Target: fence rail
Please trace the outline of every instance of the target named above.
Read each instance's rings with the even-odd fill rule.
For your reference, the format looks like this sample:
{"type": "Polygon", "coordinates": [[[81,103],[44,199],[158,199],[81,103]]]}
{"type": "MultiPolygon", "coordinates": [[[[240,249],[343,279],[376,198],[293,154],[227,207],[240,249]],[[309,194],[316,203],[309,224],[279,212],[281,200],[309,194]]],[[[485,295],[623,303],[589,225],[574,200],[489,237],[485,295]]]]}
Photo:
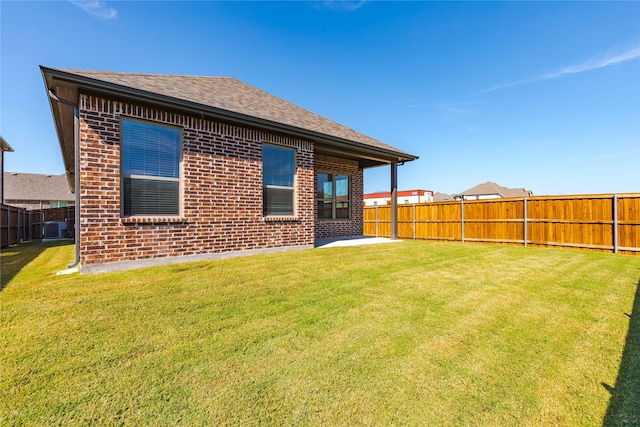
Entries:
{"type": "MultiPolygon", "coordinates": [[[[640,194],[613,195],[544,196],[538,197],[506,199],[468,200],[398,205],[398,236],[403,239],[417,239],[486,242],[532,246],[559,246],[601,251],[608,251],[640,255],[640,194]]],[[[390,237],[390,205],[364,208],[364,234],[368,236],[390,237]]]]}
{"type": "Polygon", "coordinates": [[[68,232],[67,237],[73,237],[73,233],[75,221],[74,216],[74,207],[70,207],[30,210],[4,205],[0,205],[0,247],[5,247],[22,242],[44,237],[44,224],[50,221],[61,221],[66,222],[68,232]]]}

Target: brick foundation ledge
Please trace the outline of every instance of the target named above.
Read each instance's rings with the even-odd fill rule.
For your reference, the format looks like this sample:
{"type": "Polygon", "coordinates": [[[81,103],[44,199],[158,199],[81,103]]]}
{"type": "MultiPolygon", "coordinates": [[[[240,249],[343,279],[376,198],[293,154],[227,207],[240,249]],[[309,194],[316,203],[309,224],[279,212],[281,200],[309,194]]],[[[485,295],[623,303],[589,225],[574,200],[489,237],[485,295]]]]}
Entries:
{"type": "Polygon", "coordinates": [[[177,264],[195,262],[217,260],[241,256],[245,256],[309,249],[315,248],[313,244],[308,245],[290,246],[271,248],[248,250],[191,255],[165,257],[117,262],[86,265],[81,265],[80,272],[83,274],[92,274],[119,271],[130,270],[147,267],[177,264]]]}

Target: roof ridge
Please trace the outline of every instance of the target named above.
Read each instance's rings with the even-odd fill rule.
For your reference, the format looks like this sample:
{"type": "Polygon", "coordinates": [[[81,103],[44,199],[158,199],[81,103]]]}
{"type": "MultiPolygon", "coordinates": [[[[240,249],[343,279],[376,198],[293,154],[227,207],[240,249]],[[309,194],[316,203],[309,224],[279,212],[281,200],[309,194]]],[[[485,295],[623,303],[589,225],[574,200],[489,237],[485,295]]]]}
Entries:
{"type": "Polygon", "coordinates": [[[66,176],[66,173],[57,174],[55,173],[46,173],[26,172],[25,172],[5,171],[7,170],[3,171],[4,174],[21,175],[28,175],[49,176],[66,176]]]}

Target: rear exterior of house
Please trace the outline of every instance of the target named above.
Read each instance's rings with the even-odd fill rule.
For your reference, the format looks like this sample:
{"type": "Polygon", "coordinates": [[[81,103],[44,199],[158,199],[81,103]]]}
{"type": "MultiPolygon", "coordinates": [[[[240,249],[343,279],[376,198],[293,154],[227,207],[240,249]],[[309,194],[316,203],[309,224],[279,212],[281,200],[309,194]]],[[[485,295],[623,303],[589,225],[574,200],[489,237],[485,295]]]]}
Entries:
{"type": "Polygon", "coordinates": [[[363,235],[363,168],[389,162],[413,160],[417,158],[373,140],[374,147],[341,136],[360,135],[316,115],[235,80],[191,80],[184,76],[131,75],[124,73],[102,73],[42,68],[65,162],[70,175],[69,180],[79,199],[78,261],[86,273],[134,268],[141,266],[220,258],[229,256],[313,247],[315,238],[363,235]],[[182,84],[200,84],[214,92],[222,84],[230,96],[220,93],[224,109],[209,99],[198,99],[196,104],[179,90],[166,87],[172,80],[182,84]],[[263,104],[264,110],[252,110],[252,102],[263,104]],[[268,116],[278,108],[283,109],[281,116],[268,116]],[[71,127],[75,107],[76,125],[71,127]],[[323,138],[324,132],[339,134],[323,138]],[[170,93],[158,95],[156,89],[170,93]]]}

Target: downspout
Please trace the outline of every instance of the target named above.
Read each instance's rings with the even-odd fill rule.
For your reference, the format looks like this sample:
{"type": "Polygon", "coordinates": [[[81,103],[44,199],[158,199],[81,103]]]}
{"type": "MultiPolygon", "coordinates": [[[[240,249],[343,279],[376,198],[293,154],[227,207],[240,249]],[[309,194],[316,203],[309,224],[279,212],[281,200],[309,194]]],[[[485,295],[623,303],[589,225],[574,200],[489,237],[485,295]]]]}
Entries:
{"type": "Polygon", "coordinates": [[[49,89],[48,94],[51,99],[66,105],[71,106],[74,110],[74,151],[75,195],[75,215],[74,234],[76,250],[75,260],[72,264],[68,264],[68,268],[72,268],[76,266],[80,263],[80,184],[79,135],[79,108],[77,104],[67,100],[59,98],[49,89]]]}

